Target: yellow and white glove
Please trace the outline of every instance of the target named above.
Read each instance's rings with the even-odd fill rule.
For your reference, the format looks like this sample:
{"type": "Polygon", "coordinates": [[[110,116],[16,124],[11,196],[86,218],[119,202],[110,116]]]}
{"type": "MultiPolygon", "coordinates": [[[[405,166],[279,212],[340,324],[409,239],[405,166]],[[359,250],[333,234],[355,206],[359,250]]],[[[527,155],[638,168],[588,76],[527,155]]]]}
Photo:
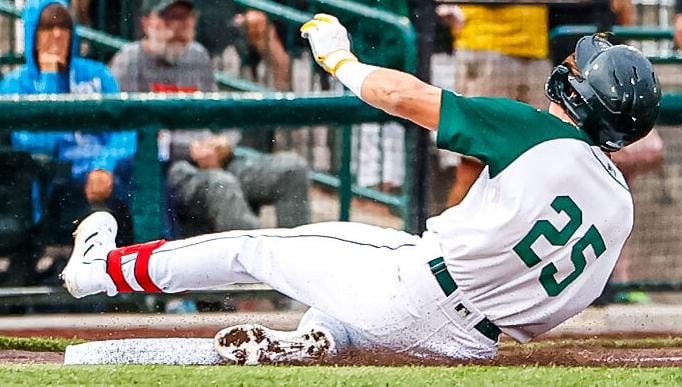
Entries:
{"type": "Polygon", "coordinates": [[[358,62],[357,58],[350,52],[350,42],[346,28],[339,22],[337,18],[331,15],[321,13],[315,15],[313,19],[307,22],[300,28],[301,36],[309,41],[313,55],[317,63],[325,70],[336,77],[337,70],[345,63],[350,62],[358,62]]]}

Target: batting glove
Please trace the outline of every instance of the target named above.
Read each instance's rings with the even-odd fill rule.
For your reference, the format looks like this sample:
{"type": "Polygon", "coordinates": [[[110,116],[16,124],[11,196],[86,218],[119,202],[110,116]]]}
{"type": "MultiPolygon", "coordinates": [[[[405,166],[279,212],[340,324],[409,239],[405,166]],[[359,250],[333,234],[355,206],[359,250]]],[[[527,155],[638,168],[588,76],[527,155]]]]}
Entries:
{"type": "Polygon", "coordinates": [[[357,58],[350,52],[350,42],[346,28],[340,24],[337,18],[331,15],[325,14],[316,14],[313,19],[307,22],[300,28],[301,36],[308,40],[314,57],[317,63],[325,70],[334,76],[339,67],[345,63],[350,61],[357,62],[357,58]]]}

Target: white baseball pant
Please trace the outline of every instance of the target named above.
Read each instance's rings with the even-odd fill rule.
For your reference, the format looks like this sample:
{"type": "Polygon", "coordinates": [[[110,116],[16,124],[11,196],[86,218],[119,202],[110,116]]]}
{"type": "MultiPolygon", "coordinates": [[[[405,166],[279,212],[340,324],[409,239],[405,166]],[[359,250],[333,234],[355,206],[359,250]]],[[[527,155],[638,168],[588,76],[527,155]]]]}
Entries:
{"type": "Polygon", "coordinates": [[[312,308],[301,322],[301,328],[320,326],[330,331],[339,349],[349,345],[371,348],[382,348],[419,355],[434,354],[457,358],[490,358],[496,354],[497,344],[471,328],[471,320],[481,316],[475,309],[466,319],[448,311],[448,306],[463,298],[460,289],[446,298],[429,269],[427,261],[441,256],[439,240],[435,234],[427,232],[421,237],[400,231],[356,223],[331,222],[308,225],[290,229],[273,229],[226,232],[167,242],[160,241],[120,248],[109,254],[107,271],[120,291],[162,291],[168,293],[209,289],[233,283],[264,283],[276,290],[312,308]]]}

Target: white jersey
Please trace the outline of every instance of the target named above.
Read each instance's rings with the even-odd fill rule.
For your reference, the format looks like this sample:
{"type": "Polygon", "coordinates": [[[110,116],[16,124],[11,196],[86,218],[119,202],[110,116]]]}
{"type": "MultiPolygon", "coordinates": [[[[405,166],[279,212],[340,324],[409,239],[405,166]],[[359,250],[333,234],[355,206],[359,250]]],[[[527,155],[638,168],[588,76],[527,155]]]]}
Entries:
{"type": "Polygon", "coordinates": [[[507,334],[523,342],[547,331],[586,308],[602,291],[633,225],[633,205],[631,195],[622,174],[599,148],[591,145],[589,138],[575,127],[563,122],[546,112],[507,99],[489,98],[465,98],[444,91],[438,137],[439,147],[479,158],[487,165],[462,202],[427,221],[427,230],[438,234],[448,269],[468,299],[507,334]]]}

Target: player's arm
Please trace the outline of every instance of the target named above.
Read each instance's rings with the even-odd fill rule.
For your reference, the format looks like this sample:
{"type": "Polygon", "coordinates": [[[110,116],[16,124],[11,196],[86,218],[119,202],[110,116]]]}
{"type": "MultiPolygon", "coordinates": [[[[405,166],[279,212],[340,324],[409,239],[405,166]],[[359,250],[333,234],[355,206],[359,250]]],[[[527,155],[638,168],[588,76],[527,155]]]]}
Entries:
{"type": "Polygon", "coordinates": [[[319,14],[301,27],[302,36],[308,39],[315,59],[324,69],[334,76],[359,97],[371,105],[392,115],[407,119],[430,130],[438,129],[441,101],[441,89],[423,82],[409,74],[394,70],[369,65],[358,62],[357,58],[351,53],[347,31],[333,15],[319,14]]]}

